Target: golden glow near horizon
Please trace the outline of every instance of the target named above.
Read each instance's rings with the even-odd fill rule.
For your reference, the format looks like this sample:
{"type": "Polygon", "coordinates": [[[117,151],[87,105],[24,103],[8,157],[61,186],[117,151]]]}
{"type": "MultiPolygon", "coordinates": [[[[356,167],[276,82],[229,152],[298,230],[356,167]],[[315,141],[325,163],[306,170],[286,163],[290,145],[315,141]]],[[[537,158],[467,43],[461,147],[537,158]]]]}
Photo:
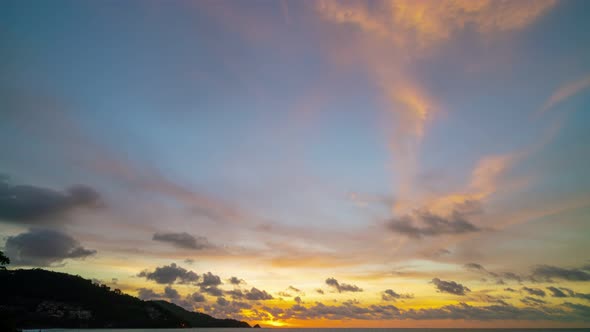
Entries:
{"type": "Polygon", "coordinates": [[[80,275],[144,299],[162,299],[218,317],[229,317],[268,327],[590,327],[590,185],[587,174],[590,164],[590,73],[590,2],[543,0],[439,0],[197,1],[150,3],[134,0],[123,3],[71,3],[59,0],[32,6],[12,1],[0,11],[3,28],[2,49],[7,51],[0,80],[0,247],[14,261],[10,268],[39,267],[80,275]]]}

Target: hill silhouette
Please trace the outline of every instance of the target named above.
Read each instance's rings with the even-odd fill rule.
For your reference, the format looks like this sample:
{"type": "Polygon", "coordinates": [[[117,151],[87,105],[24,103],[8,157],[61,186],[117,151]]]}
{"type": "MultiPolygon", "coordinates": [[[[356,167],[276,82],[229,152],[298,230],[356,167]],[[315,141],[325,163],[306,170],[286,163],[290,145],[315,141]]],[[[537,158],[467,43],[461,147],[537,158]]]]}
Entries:
{"type": "Polygon", "coordinates": [[[218,319],[202,313],[188,311],[174,304],[164,301],[144,301],[132,296],[124,294],[119,290],[112,290],[104,285],[99,285],[79,276],[39,269],[25,270],[0,270],[0,330],[9,331],[18,328],[163,328],[190,327],[250,327],[248,323],[230,319],[218,319]]]}

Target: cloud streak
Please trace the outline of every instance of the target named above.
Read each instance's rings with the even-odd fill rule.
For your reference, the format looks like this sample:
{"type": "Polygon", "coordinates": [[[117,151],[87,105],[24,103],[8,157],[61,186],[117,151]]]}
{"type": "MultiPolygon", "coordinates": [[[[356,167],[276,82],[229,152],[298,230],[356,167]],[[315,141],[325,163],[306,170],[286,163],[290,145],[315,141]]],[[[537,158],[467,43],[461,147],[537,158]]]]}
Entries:
{"type": "Polygon", "coordinates": [[[186,249],[202,250],[203,249],[210,248],[211,246],[208,241],[205,237],[195,237],[185,232],[180,233],[154,233],[152,240],[157,241],[168,243],[176,247],[186,249]]]}
{"type": "Polygon", "coordinates": [[[416,211],[412,214],[391,220],[387,225],[390,230],[413,238],[417,238],[447,235],[453,235],[477,232],[481,231],[481,229],[467,220],[461,212],[453,211],[449,216],[442,216],[434,214],[429,211],[422,210],[416,211]]]}
{"type": "Polygon", "coordinates": [[[0,177],[0,221],[7,221],[16,223],[36,225],[42,224],[59,223],[64,221],[67,213],[79,208],[85,208],[94,209],[103,205],[100,194],[96,191],[88,186],[80,185],[73,186],[62,191],[30,185],[12,185],[4,181],[0,177]]]}
{"type": "Polygon", "coordinates": [[[573,82],[568,83],[555,91],[548,99],[539,110],[539,114],[544,114],[557,105],[590,87],[590,75],[586,76],[573,82]]]}

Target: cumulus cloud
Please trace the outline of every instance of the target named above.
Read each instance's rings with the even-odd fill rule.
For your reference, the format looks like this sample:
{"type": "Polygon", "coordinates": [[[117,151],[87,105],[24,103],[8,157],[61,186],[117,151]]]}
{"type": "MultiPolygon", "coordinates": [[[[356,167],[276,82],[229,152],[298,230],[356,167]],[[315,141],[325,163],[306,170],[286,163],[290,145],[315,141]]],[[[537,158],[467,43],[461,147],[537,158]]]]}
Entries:
{"type": "Polygon", "coordinates": [[[361,292],[364,290],[355,285],[348,284],[342,283],[342,284],[338,282],[335,278],[326,278],[325,283],[329,286],[335,288],[339,293],[346,292],[361,292]]]}
{"type": "Polygon", "coordinates": [[[198,293],[190,294],[184,297],[174,288],[170,285],[167,285],[161,294],[149,288],[141,288],[137,289],[138,297],[143,300],[165,300],[171,302],[184,308],[191,311],[194,310],[194,304],[201,303],[206,301],[205,297],[198,293]]]}
{"type": "Polygon", "coordinates": [[[200,293],[196,292],[189,296],[191,300],[198,303],[205,302],[206,302],[206,299],[204,295],[200,293]]]}
{"type": "Polygon", "coordinates": [[[412,213],[401,217],[392,219],[387,225],[389,229],[397,233],[403,234],[415,238],[421,238],[427,236],[436,236],[452,234],[461,234],[481,231],[481,229],[467,220],[465,213],[455,210],[447,216],[438,215],[426,210],[417,210],[412,213]]]}
{"type": "Polygon", "coordinates": [[[217,275],[212,274],[210,271],[202,275],[201,280],[198,284],[201,292],[208,294],[212,296],[223,296],[224,291],[217,286],[222,284],[221,278],[217,275]]]}
{"type": "Polygon", "coordinates": [[[245,293],[245,298],[248,300],[269,300],[274,298],[264,290],[260,290],[254,287],[251,290],[245,293]]]}
{"type": "Polygon", "coordinates": [[[233,285],[239,285],[243,283],[245,283],[245,281],[241,279],[234,276],[232,276],[229,280],[228,278],[229,283],[233,285]]]}
{"type": "Polygon", "coordinates": [[[198,284],[203,287],[213,286],[217,286],[222,284],[221,279],[219,276],[215,275],[210,272],[206,272],[208,273],[203,274],[201,279],[202,281],[198,284]]]}
{"type": "Polygon", "coordinates": [[[68,212],[78,208],[96,208],[103,205],[100,194],[90,187],[82,185],[73,186],[63,191],[29,185],[12,185],[0,178],[0,221],[4,221],[25,224],[43,224],[59,222],[63,222],[68,212]]]}
{"type": "Polygon", "coordinates": [[[158,299],[177,300],[181,298],[181,297],[177,290],[172,287],[173,286],[167,285],[162,293],[158,293],[152,289],[148,288],[141,288],[137,289],[138,293],[138,297],[143,300],[160,300],[158,299]]]}
{"type": "Polygon", "coordinates": [[[531,295],[543,297],[547,296],[546,295],[546,293],[541,289],[536,288],[522,287],[522,291],[523,290],[531,295]]]}
{"type": "Polygon", "coordinates": [[[271,295],[264,290],[260,290],[254,287],[249,290],[244,291],[237,289],[227,291],[224,293],[232,297],[232,299],[244,299],[253,301],[268,300],[273,299],[272,295],[271,295]]]}
{"type": "Polygon", "coordinates": [[[406,299],[413,298],[413,295],[409,294],[401,294],[396,292],[391,289],[386,289],[382,294],[382,299],[385,301],[395,301],[399,299],[406,299]]]}
{"type": "Polygon", "coordinates": [[[218,297],[216,303],[220,306],[226,306],[230,303],[226,299],[222,297],[218,297]]]}
{"type": "Polygon", "coordinates": [[[166,266],[158,267],[153,271],[144,270],[137,275],[140,277],[144,277],[149,280],[152,280],[160,284],[171,284],[175,282],[182,283],[194,283],[199,280],[199,276],[194,272],[186,269],[182,267],[178,266],[174,263],[169,264],[171,265],[166,266]]]}
{"type": "Polygon", "coordinates": [[[65,259],[80,259],[96,254],[95,250],[88,249],[80,245],[78,241],[69,235],[61,231],[45,229],[35,229],[35,228],[15,236],[8,237],[5,244],[5,253],[11,260],[11,264],[16,265],[45,267],[62,264],[65,259]]]}
{"type": "Polygon", "coordinates": [[[532,278],[537,280],[546,281],[552,281],[553,278],[557,279],[561,279],[571,281],[590,281],[590,273],[586,272],[583,268],[570,268],[572,269],[558,267],[547,265],[540,265],[533,268],[532,274],[532,278]]]}
{"type": "Polygon", "coordinates": [[[218,296],[223,296],[224,292],[224,291],[216,286],[209,286],[207,287],[201,287],[200,290],[202,292],[210,295],[220,297],[218,296]]]}
{"type": "Polygon", "coordinates": [[[438,278],[434,278],[431,282],[436,286],[437,290],[441,292],[448,293],[456,295],[462,295],[460,296],[466,295],[466,292],[470,292],[470,289],[463,285],[453,281],[445,281],[438,278]]]}
{"type": "Polygon", "coordinates": [[[180,298],[180,295],[177,290],[176,290],[169,285],[165,287],[164,292],[164,296],[167,298],[172,299],[176,299],[180,298]]]}
{"type": "Polygon", "coordinates": [[[186,249],[191,249],[198,250],[205,249],[211,247],[208,241],[205,237],[195,237],[185,232],[180,233],[154,233],[152,240],[157,241],[168,243],[176,247],[186,249]]]}
{"type": "Polygon", "coordinates": [[[245,302],[237,301],[229,301],[222,297],[219,297],[216,302],[212,305],[204,308],[208,313],[216,317],[227,318],[242,319],[246,318],[241,314],[242,309],[247,309],[254,310],[251,305],[245,302]]]}
{"type": "Polygon", "coordinates": [[[156,293],[153,289],[145,288],[140,288],[136,291],[138,291],[138,297],[143,300],[152,300],[161,298],[161,294],[156,293]]]}

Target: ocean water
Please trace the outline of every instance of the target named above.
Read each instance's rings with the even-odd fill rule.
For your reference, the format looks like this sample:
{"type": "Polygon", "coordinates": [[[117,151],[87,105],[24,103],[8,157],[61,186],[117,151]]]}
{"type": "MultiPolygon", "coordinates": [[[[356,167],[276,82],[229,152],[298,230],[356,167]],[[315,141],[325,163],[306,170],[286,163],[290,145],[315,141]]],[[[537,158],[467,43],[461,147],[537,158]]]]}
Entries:
{"type": "Polygon", "coordinates": [[[279,330],[287,332],[384,332],[388,331],[397,332],[450,332],[454,331],[469,332],[492,332],[496,331],[501,332],[567,332],[590,331],[590,329],[562,329],[556,328],[546,329],[534,328],[526,329],[520,328],[510,329],[479,329],[459,328],[455,329],[451,328],[262,328],[258,329],[244,328],[186,328],[184,329],[75,329],[23,330],[29,332],[120,332],[186,332],[266,332],[279,330]]]}

